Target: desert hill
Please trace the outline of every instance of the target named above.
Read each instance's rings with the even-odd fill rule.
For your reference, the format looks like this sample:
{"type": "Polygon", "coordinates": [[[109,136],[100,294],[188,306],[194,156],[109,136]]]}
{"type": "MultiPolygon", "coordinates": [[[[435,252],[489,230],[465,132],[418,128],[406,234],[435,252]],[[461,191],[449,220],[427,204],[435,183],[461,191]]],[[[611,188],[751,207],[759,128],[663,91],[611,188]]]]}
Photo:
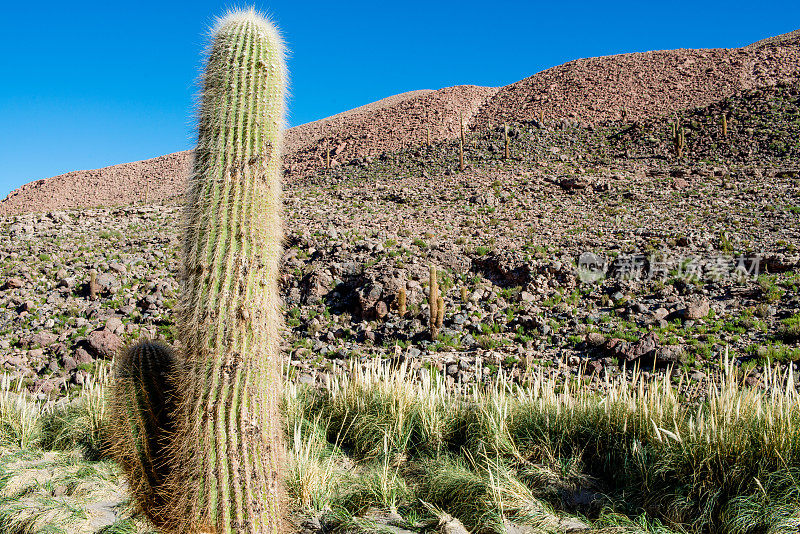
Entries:
{"type": "Polygon", "coordinates": [[[476,120],[479,124],[503,121],[527,121],[539,117],[542,111],[546,117],[572,117],[591,122],[622,119],[623,110],[628,120],[641,120],[670,114],[681,109],[705,106],[741,90],[773,85],[800,77],[800,34],[794,32],[735,49],[685,49],[625,54],[576,60],[548,69],[528,78],[501,88],[482,108],[476,120]]]}
{"type": "MultiPolygon", "coordinates": [[[[333,166],[355,161],[369,161],[372,157],[425,143],[429,130],[432,143],[455,138],[459,131],[459,114],[463,113],[466,124],[476,130],[503,122],[519,123],[543,118],[556,121],[567,119],[584,125],[619,119],[640,120],[666,115],[681,109],[705,106],[742,90],[778,84],[800,78],[800,34],[793,32],[734,49],[676,50],[626,54],[576,60],[546,70],[520,81],[501,88],[466,86],[408,92],[288,130],[285,160],[287,179],[294,180],[305,177],[325,165],[325,150],[331,150],[333,166]]],[[[181,193],[191,162],[191,151],[183,151],[143,161],[116,165],[96,170],[76,171],[27,184],[10,193],[0,204],[0,215],[84,207],[122,205],[148,200],[163,200],[181,193]]]]}

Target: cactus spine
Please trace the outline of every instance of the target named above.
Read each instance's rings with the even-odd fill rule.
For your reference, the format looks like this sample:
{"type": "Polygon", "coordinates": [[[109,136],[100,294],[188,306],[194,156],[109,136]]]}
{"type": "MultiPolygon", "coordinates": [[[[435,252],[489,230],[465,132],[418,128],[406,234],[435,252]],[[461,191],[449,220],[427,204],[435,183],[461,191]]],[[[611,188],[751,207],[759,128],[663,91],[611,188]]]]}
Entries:
{"type": "MultiPolygon", "coordinates": [[[[172,378],[177,392],[172,419],[174,427],[158,463],[167,473],[159,491],[162,503],[147,512],[162,532],[179,534],[278,533],[281,522],[280,467],[281,445],[279,347],[280,312],[277,282],[282,237],[281,182],[285,74],[282,42],[275,28],[255,11],[233,12],[221,18],[214,27],[203,83],[194,166],[187,188],[184,216],[181,294],[176,321],[182,348],[172,378]]],[[[142,508],[155,506],[140,499],[142,508]]]]}

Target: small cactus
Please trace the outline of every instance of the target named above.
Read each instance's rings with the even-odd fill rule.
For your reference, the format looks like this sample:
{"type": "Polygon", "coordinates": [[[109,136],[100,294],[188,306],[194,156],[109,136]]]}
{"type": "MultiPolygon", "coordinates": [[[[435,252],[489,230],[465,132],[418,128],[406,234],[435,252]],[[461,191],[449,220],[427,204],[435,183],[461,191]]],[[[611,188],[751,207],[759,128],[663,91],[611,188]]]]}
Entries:
{"type": "Polygon", "coordinates": [[[723,138],[727,138],[728,134],[728,124],[727,117],[725,113],[723,113],[721,118],[722,134],[723,138]]]}
{"type": "Polygon", "coordinates": [[[460,294],[461,302],[463,303],[467,303],[468,299],[468,295],[467,288],[464,284],[460,288],[460,294]]]}
{"type": "Polygon", "coordinates": [[[439,296],[437,300],[436,319],[435,324],[436,322],[436,337],[438,337],[438,333],[443,325],[444,313],[444,302],[443,297],[439,296]]]}
{"type": "Polygon", "coordinates": [[[672,124],[672,137],[673,147],[675,151],[677,157],[679,160],[682,156],[685,143],[685,135],[684,128],[680,124],[679,119],[675,119],[677,120],[672,124]]]}
{"type": "Polygon", "coordinates": [[[509,159],[509,135],[508,124],[504,122],[504,142],[505,146],[504,157],[506,160],[509,159]]]}
{"type": "Polygon", "coordinates": [[[96,270],[92,269],[89,274],[90,274],[90,279],[88,284],[88,288],[89,296],[90,300],[97,300],[100,291],[100,287],[97,281],[97,274],[96,270]]]}
{"type": "Polygon", "coordinates": [[[459,149],[459,170],[463,172],[465,169],[464,155],[465,139],[464,129],[463,112],[460,112],[460,126],[459,149]]]}
{"type": "Polygon", "coordinates": [[[407,293],[405,288],[400,288],[397,295],[397,301],[398,317],[405,317],[407,310],[407,293]]]}
{"type": "Polygon", "coordinates": [[[429,272],[429,293],[428,300],[430,316],[429,321],[429,328],[432,340],[434,340],[438,337],[439,325],[437,327],[439,311],[438,313],[440,294],[439,285],[437,279],[437,272],[435,266],[431,265],[429,272]]]}
{"type": "Polygon", "coordinates": [[[171,348],[158,342],[145,341],[124,349],[116,358],[113,383],[109,406],[111,415],[109,427],[112,456],[116,458],[131,484],[131,490],[140,509],[156,526],[167,523],[161,514],[164,507],[164,486],[168,473],[168,465],[164,460],[167,445],[175,430],[173,417],[175,408],[176,392],[172,381],[177,361],[171,348]]]}
{"type": "Polygon", "coordinates": [[[463,139],[459,139],[459,170],[463,172],[465,170],[464,155],[464,146],[463,139]]]}

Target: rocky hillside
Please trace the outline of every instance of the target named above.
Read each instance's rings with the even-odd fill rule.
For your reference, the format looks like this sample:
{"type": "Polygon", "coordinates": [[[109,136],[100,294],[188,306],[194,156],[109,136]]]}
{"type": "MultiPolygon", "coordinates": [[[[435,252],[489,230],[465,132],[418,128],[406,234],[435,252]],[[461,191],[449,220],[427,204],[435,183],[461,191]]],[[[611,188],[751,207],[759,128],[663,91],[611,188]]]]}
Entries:
{"type": "MultiPolygon", "coordinates": [[[[353,162],[367,162],[382,154],[422,144],[430,131],[432,142],[446,141],[458,135],[460,113],[472,129],[487,130],[501,122],[554,121],[568,119],[585,126],[621,119],[640,120],[666,115],[678,110],[705,106],[739,91],[798,79],[800,70],[800,36],[795,32],[736,49],[680,50],[627,54],[577,60],[552,68],[500,89],[464,86],[402,94],[325,119],[290,129],[287,134],[286,167],[288,180],[306,178],[324,166],[326,149],[332,152],[332,166],[353,162]]],[[[121,205],[147,200],[161,200],[180,193],[190,165],[191,152],[180,152],[158,158],[91,171],[78,171],[28,184],[16,190],[0,203],[0,214],[6,215],[81,207],[121,205]]]]}
{"type": "Polygon", "coordinates": [[[800,82],[740,91],[707,106],[679,111],[669,117],[621,124],[619,131],[610,139],[611,144],[631,157],[649,159],[675,156],[673,127],[677,124],[683,129],[685,141],[682,155],[689,160],[702,161],[735,162],[739,164],[767,165],[796,167],[800,157],[800,82]]]}
{"type": "MultiPolygon", "coordinates": [[[[474,381],[477,368],[488,378],[501,370],[520,382],[539,370],[550,370],[563,379],[583,374],[599,388],[605,375],[628,372],[635,363],[655,373],[673,366],[687,375],[686,394],[703,395],[705,381],[719,371],[719,361],[727,354],[736,361],[749,383],[758,384],[765,364],[800,365],[800,183],[795,159],[768,148],[739,160],[752,138],[738,133],[747,109],[771,108],[754,136],[795,128],[796,88],[789,85],[735,95],[724,104],[733,111],[726,149],[709,152],[702,144],[678,158],[656,143],[645,156],[637,154],[639,138],[618,136],[632,126],[621,121],[586,129],[567,120],[510,124],[510,158],[505,160],[502,131],[476,128],[467,132],[466,170],[459,171],[457,142],[447,141],[385,153],[373,160],[355,161],[286,185],[287,235],[282,281],[287,331],[285,340],[291,376],[302,382],[323,381],[346,368],[350,358],[406,360],[421,375],[438,368],[452,385],[474,381]],[[428,268],[432,263],[438,269],[445,309],[440,335],[432,340],[428,327],[428,268]],[[400,288],[407,290],[407,308],[403,314],[397,299],[400,288]]],[[[42,395],[74,387],[124,343],[144,336],[172,341],[177,285],[179,206],[167,203],[104,209],[61,211],[0,218],[0,366],[42,395]],[[96,272],[93,295],[90,272],[96,272]]],[[[679,111],[682,118],[715,116],[717,107],[679,111]]],[[[662,127],[661,123],[642,123],[641,129],[662,127]]]]}
{"type": "MultiPolygon", "coordinates": [[[[461,86],[432,91],[417,91],[398,95],[324,119],[289,129],[286,135],[285,176],[290,181],[325,166],[324,150],[330,150],[332,167],[355,158],[371,158],[386,151],[393,151],[421,141],[427,134],[422,125],[429,119],[436,123],[431,129],[432,141],[451,138],[459,132],[459,112],[463,112],[467,121],[496,89],[471,86],[461,86]]],[[[184,151],[144,161],[112,166],[94,171],[77,171],[28,184],[12,192],[0,204],[0,214],[9,215],[29,212],[87,207],[124,205],[137,202],[169,199],[181,194],[191,167],[192,151],[184,151]]]]}
{"type": "Polygon", "coordinates": [[[523,121],[539,118],[541,113],[550,118],[572,117],[590,123],[626,118],[636,120],[667,115],[681,109],[704,106],[744,89],[773,85],[800,77],[800,35],[794,33],[738,49],[714,49],[657,51],[581,59],[548,69],[528,78],[502,88],[481,110],[475,120],[479,123],[497,123],[501,121],[523,121]]]}

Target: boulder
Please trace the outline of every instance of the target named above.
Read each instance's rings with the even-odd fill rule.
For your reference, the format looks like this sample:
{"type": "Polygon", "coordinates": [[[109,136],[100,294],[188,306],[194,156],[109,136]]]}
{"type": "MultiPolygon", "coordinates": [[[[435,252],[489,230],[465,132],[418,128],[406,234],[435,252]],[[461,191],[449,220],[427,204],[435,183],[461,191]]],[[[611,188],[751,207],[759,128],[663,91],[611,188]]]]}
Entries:
{"type": "Polygon", "coordinates": [[[30,341],[30,345],[35,346],[47,347],[55,343],[58,339],[57,335],[51,332],[39,332],[31,336],[30,341]]]}
{"type": "Polygon", "coordinates": [[[677,311],[677,316],[683,320],[698,320],[706,317],[710,312],[710,302],[706,299],[702,299],[702,300],[689,304],[684,308],[677,311]]]}
{"type": "Polygon", "coordinates": [[[20,278],[9,278],[2,287],[2,289],[15,289],[20,288],[24,285],[24,281],[20,278]]]}
{"type": "Polygon", "coordinates": [[[106,358],[112,358],[122,347],[123,343],[121,338],[109,330],[103,329],[91,332],[87,337],[87,342],[89,346],[99,357],[106,358]]]}

